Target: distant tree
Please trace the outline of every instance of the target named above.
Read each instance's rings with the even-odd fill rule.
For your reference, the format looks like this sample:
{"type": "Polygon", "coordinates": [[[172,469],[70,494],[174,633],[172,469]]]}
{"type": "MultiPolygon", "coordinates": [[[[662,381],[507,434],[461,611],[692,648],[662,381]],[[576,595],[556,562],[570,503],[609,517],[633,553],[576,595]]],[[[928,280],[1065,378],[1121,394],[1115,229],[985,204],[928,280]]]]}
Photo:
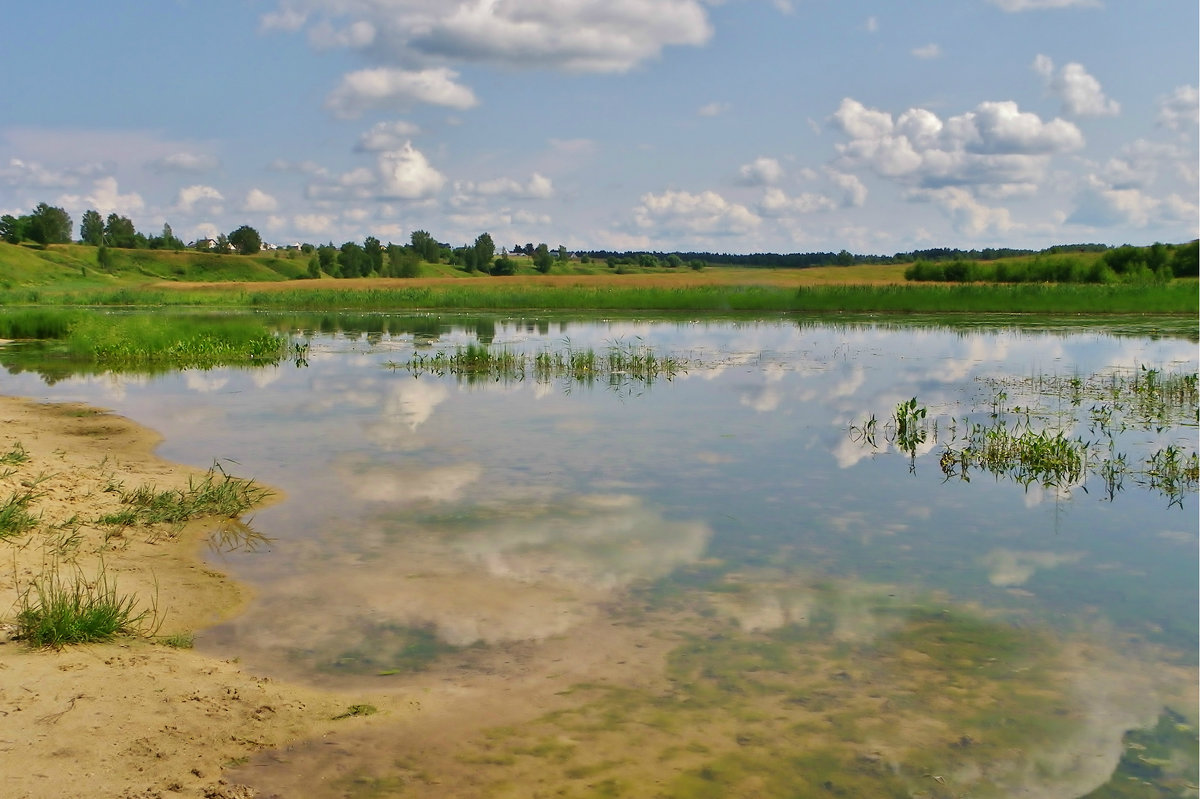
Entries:
{"type": "Polygon", "coordinates": [[[100,267],[106,271],[110,271],[112,267],[112,255],[107,245],[101,244],[97,251],[97,262],[100,267]]]}
{"type": "Polygon", "coordinates": [[[217,253],[224,254],[228,254],[232,252],[232,246],[226,234],[222,233],[217,236],[215,247],[213,248],[217,253]]]}
{"type": "Polygon", "coordinates": [[[64,209],[51,206],[45,203],[39,203],[31,215],[26,233],[27,237],[42,245],[67,243],[71,241],[72,220],[64,209]]]}
{"type": "Polygon", "coordinates": [[[262,240],[257,230],[247,225],[242,225],[229,234],[228,241],[241,255],[251,255],[259,253],[262,248],[262,240]]]}
{"type": "Polygon", "coordinates": [[[510,276],[515,274],[516,268],[516,262],[505,255],[496,258],[490,270],[491,274],[497,276],[510,276]]]}
{"type": "Polygon", "coordinates": [[[843,248],[835,257],[834,263],[839,266],[849,266],[854,264],[854,256],[843,248]]]}
{"type": "Polygon", "coordinates": [[[365,252],[362,246],[354,242],[347,241],[339,248],[338,263],[340,267],[341,278],[354,278],[366,275],[369,271],[369,266],[365,252]]]}
{"type": "Polygon", "coordinates": [[[642,253],[638,255],[637,260],[638,265],[649,268],[656,268],[661,265],[657,256],[649,253],[642,253]]]}
{"type": "Polygon", "coordinates": [[[317,279],[321,277],[320,261],[319,256],[314,253],[309,259],[307,273],[309,278],[317,279]]]}
{"type": "Polygon", "coordinates": [[[383,269],[384,251],[380,242],[375,236],[367,236],[364,242],[364,249],[367,262],[367,274],[372,273],[379,275],[383,273],[383,269]]]}
{"type": "Polygon", "coordinates": [[[526,243],[521,250],[525,255],[531,257],[535,254],[536,248],[532,243],[526,243]]]}
{"type": "Polygon", "coordinates": [[[80,236],[83,243],[95,246],[101,246],[104,242],[104,222],[99,212],[93,209],[89,209],[82,215],[80,230],[80,236]]]}
{"type": "Polygon", "coordinates": [[[106,220],[104,230],[104,240],[110,246],[131,249],[136,247],[136,230],[131,220],[114,212],[109,214],[106,220]]]}
{"type": "Polygon", "coordinates": [[[419,265],[420,257],[412,248],[389,244],[387,249],[389,264],[389,274],[394,277],[413,278],[419,276],[419,265]]]}
{"type": "Polygon", "coordinates": [[[553,265],[553,260],[550,255],[548,246],[542,243],[537,246],[532,255],[534,267],[542,274],[548,273],[553,265]]]}
{"type": "Polygon", "coordinates": [[[411,235],[411,240],[412,248],[420,259],[430,263],[436,263],[440,260],[441,248],[439,244],[427,231],[421,230],[414,230],[411,235]]]}
{"type": "Polygon", "coordinates": [[[304,254],[310,254],[314,253],[316,248],[312,244],[308,243],[304,243],[300,245],[300,252],[304,254]]]}
{"type": "Polygon", "coordinates": [[[564,245],[560,245],[557,249],[557,260],[561,263],[566,263],[568,260],[568,251],[564,245]]]}
{"type": "Polygon", "coordinates": [[[1178,246],[1171,257],[1171,270],[1175,277],[1195,277],[1200,275],[1200,241],[1195,241],[1178,246]]]}
{"type": "Polygon", "coordinates": [[[320,270],[329,275],[336,277],[337,261],[338,250],[330,244],[318,246],[316,251],[320,270]]]}
{"type": "Polygon", "coordinates": [[[485,232],[476,237],[473,247],[475,254],[474,262],[477,269],[483,270],[490,269],[495,256],[495,244],[489,233],[485,232]]]}
{"type": "Polygon", "coordinates": [[[25,237],[25,230],[27,217],[16,217],[6,214],[0,217],[0,238],[9,243],[14,244],[19,244],[25,237]]]}
{"type": "Polygon", "coordinates": [[[683,259],[678,255],[673,253],[667,256],[666,261],[666,266],[673,268],[677,268],[683,265],[683,259]]]}

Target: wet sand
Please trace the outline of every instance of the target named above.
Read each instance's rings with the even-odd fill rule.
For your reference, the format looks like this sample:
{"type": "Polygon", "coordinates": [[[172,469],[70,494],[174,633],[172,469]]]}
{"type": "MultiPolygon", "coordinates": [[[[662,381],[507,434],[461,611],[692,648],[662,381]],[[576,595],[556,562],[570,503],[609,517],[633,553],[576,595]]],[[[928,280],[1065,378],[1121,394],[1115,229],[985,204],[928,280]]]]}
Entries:
{"type": "Polygon", "coordinates": [[[0,465],[0,504],[23,487],[38,493],[31,509],[38,527],[1,543],[6,566],[0,572],[0,766],[6,797],[245,797],[254,793],[222,778],[222,769],[241,763],[253,753],[337,727],[358,724],[359,719],[331,720],[348,705],[372,700],[276,682],[245,671],[236,661],[213,659],[189,649],[165,646],[164,637],[189,633],[237,612],[248,598],[246,591],[203,563],[202,554],[208,525],[196,524],[181,531],[129,528],[117,534],[94,520],[121,507],[116,486],[182,487],[202,472],[163,461],[153,454],[160,437],[122,417],[76,404],[45,404],[0,396],[0,457],[21,445],[28,457],[23,463],[0,465]],[[21,594],[56,569],[61,578],[94,581],[101,572],[154,617],[154,633],[105,644],[38,650],[12,639],[21,594]]]}

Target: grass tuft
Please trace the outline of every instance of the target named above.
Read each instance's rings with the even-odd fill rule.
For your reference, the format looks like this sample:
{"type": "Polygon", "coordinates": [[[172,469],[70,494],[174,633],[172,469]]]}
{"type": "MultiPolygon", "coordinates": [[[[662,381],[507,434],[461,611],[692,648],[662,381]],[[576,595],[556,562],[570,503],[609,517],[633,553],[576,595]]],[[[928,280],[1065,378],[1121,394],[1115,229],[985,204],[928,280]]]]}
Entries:
{"type": "Polygon", "coordinates": [[[97,519],[97,523],[107,526],[120,526],[167,524],[178,527],[194,519],[209,517],[234,518],[268,498],[272,492],[251,480],[230,476],[218,465],[214,465],[199,482],[189,479],[188,488],[159,491],[147,484],[131,490],[120,489],[121,501],[129,507],[97,519]]]}
{"type": "Polygon", "coordinates": [[[56,568],[33,582],[20,599],[17,617],[17,636],[35,647],[61,647],[67,645],[108,641],[119,635],[133,635],[142,632],[151,615],[147,610],[137,610],[133,596],[118,594],[114,580],[110,581],[102,565],[94,580],[86,580],[78,568],[73,579],[64,579],[56,568]]]}

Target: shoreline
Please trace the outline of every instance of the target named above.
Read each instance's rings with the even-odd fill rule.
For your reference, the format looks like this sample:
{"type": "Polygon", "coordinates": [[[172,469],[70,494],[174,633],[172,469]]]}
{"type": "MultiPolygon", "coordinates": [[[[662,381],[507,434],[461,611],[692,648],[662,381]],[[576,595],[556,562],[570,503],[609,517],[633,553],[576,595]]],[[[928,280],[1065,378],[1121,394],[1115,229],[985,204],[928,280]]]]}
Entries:
{"type": "Polygon", "coordinates": [[[27,459],[0,467],[0,504],[19,488],[33,488],[37,495],[29,510],[39,520],[36,528],[3,541],[8,568],[0,573],[0,752],[7,797],[77,797],[83,785],[92,796],[135,797],[175,796],[244,799],[255,791],[223,780],[223,774],[258,752],[315,737],[348,723],[332,721],[347,705],[364,700],[257,676],[242,669],[236,659],[224,660],[163,643],[171,635],[187,640],[194,631],[235,615],[249,599],[250,592],[204,562],[201,552],[214,520],[193,522],[178,532],[133,526],[119,531],[94,521],[121,506],[115,486],[183,487],[205,471],[165,461],[153,454],[162,437],[122,416],[78,403],[48,403],[0,395],[0,456],[19,445],[27,459]],[[154,617],[150,634],[58,649],[34,649],[11,638],[22,592],[54,571],[68,579],[74,575],[93,582],[101,573],[154,617]]]}

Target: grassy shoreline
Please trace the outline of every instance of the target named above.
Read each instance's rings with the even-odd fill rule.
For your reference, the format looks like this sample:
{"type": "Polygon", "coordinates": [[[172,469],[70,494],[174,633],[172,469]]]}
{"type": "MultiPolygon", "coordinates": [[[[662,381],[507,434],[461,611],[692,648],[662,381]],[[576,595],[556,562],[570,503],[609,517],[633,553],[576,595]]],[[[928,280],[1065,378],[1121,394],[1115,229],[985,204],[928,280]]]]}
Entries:
{"type": "Polygon", "coordinates": [[[1195,280],[1178,280],[1163,284],[1121,285],[1056,284],[960,285],[851,284],[784,286],[736,284],[674,285],[667,279],[655,285],[626,285],[581,277],[569,283],[474,281],[432,285],[364,285],[330,288],[327,281],[268,288],[247,284],[234,284],[227,287],[128,287],[66,291],[30,289],[0,293],[0,309],[27,306],[186,307],[309,310],[660,311],[667,312],[740,313],[866,312],[893,313],[1178,314],[1200,314],[1200,294],[1195,280]]]}

